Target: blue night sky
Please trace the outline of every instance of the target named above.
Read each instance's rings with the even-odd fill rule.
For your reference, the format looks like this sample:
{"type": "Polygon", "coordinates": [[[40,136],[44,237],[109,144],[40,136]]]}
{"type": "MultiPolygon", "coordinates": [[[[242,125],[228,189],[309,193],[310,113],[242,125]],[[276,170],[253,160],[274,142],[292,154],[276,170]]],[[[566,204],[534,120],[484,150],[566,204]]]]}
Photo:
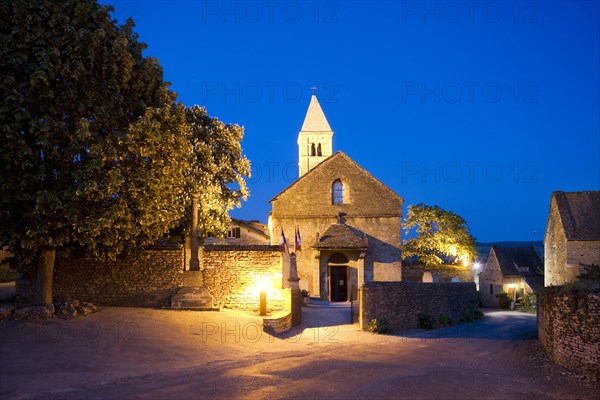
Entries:
{"type": "Polygon", "coordinates": [[[543,240],[551,191],[600,190],[600,93],[599,72],[600,10],[598,1],[487,2],[355,1],[324,2],[302,1],[252,2],[190,1],[112,1],[119,22],[131,15],[141,40],[149,45],[145,54],[158,58],[171,85],[185,105],[202,104],[211,116],[245,127],[244,151],[253,164],[253,177],[249,179],[250,197],[232,216],[266,222],[270,208],[268,201],[297,177],[297,137],[311,96],[310,85],[318,85],[318,98],[334,132],[334,151],[342,150],[405,199],[405,206],[422,202],[451,210],[466,218],[477,241],[543,240]]]}

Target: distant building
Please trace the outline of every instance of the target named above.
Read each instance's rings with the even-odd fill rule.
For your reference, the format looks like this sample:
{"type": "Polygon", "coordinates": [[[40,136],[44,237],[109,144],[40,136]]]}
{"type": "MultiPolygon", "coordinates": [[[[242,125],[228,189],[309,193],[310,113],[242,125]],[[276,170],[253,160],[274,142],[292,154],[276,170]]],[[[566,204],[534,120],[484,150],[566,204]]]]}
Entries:
{"type": "Polygon", "coordinates": [[[342,152],[332,153],[332,131],[315,95],[313,95],[301,130],[298,137],[299,155],[299,178],[271,200],[272,210],[269,217],[271,244],[279,244],[282,230],[293,250],[296,229],[300,231],[302,243],[301,250],[297,255],[297,265],[301,288],[310,291],[311,295],[332,301],[345,301],[357,298],[358,288],[366,281],[401,281],[401,224],[403,199],[342,152]]]}
{"type": "Polygon", "coordinates": [[[205,244],[241,245],[270,244],[270,239],[267,224],[262,224],[256,220],[251,220],[249,221],[232,218],[231,221],[230,228],[227,232],[226,236],[222,238],[218,238],[211,236],[205,239],[205,244]]]}
{"type": "Polygon", "coordinates": [[[544,243],[545,249],[545,286],[551,286],[562,285],[569,282],[575,281],[586,265],[600,265],[600,191],[570,192],[557,191],[552,193],[544,243]]]}
{"type": "Polygon", "coordinates": [[[526,293],[532,293],[544,287],[544,281],[541,272],[543,267],[541,260],[532,247],[502,247],[492,246],[489,253],[481,273],[479,275],[479,289],[482,299],[483,305],[487,307],[498,307],[498,295],[503,292],[508,294],[515,303],[519,297],[526,293]]]}

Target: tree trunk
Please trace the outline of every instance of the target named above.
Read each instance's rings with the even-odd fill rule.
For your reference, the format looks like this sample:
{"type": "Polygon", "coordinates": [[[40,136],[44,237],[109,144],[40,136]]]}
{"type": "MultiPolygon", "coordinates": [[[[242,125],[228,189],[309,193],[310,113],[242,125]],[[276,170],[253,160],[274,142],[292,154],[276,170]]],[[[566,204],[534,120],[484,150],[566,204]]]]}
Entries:
{"type": "Polygon", "coordinates": [[[38,260],[36,271],[36,280],[33,289],[33,305],[51,304],[53,299],[52,292],[53,274],[56,251],[55,249],[45,249],[42,253],[38,260]]]}

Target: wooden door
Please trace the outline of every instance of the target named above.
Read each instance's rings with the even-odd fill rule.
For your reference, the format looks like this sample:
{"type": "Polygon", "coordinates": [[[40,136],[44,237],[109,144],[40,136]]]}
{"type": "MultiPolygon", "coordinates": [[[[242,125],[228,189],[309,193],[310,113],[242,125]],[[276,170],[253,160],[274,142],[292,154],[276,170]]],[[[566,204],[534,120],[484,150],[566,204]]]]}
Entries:
{"type": "Polygon", "coordinates": [[[330,266],[330,274],[329,278],[330,284],[330,297],[331,301],[336,302],[340,302],[347,301],[348,288],[347,275],[347,266],[330,266]]]}

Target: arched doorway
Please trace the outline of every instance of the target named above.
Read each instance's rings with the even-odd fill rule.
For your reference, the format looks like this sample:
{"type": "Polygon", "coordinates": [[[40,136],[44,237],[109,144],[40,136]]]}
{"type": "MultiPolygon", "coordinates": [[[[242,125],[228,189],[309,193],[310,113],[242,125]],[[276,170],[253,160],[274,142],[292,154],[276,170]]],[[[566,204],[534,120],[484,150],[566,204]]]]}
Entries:
{"type": "Polygon", "coordinates": [[[328,282],[330,298],[330,301],[335,302],[344,302],[348,300],[349,287],[348,282],[348,259],[343,253],[333,253],[328,260],[328,282]]]}

